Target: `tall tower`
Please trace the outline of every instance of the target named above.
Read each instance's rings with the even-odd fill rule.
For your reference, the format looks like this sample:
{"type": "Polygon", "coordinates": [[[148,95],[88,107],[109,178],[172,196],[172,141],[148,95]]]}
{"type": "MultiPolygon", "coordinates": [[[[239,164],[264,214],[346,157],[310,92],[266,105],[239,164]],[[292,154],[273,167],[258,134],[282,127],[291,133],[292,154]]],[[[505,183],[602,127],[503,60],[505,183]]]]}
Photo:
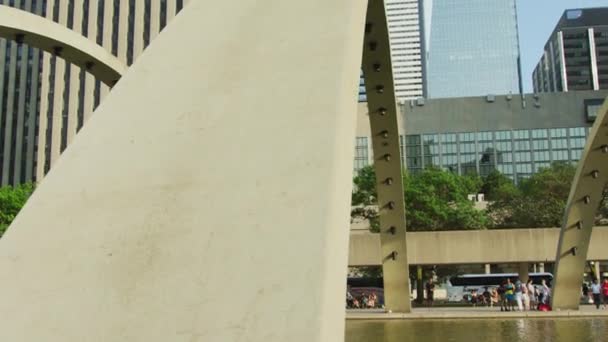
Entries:
{"type": "Polygon", "coordinates": [[[425,25],[429,28],[425,33],[427,43],[425,77],[428,98],[438,98],[480,96],[491,94],[498,95],[520,92],[520,55],[518,35],[516,5],[515,0],[469,0],[465,1],[447,0],[426,0],[425,5],[425,17],[431,21],[425,25]]]}
{"type": "MultiPolygon", "coordinates": [[[[390,40],[395,91],[395,95],[398,100],[405,100],[418,98],[424,96],[423,84],[422,53],[421,17],[421,6],[419,3],[423,0],[384,0],[390,40]]],[[[359,88],[359,101],[366,101],[364,81],[364,75],[361,73],[359,88]]]]}
{"type": "Polygon", "coordinates": [[[589,90],[608,89],[608,7],[602,8],[577,9],[565,11],[545,46],[543,54],[533,73],[533,84],[535,92],[557,92],[573,90],[589,90]]]}

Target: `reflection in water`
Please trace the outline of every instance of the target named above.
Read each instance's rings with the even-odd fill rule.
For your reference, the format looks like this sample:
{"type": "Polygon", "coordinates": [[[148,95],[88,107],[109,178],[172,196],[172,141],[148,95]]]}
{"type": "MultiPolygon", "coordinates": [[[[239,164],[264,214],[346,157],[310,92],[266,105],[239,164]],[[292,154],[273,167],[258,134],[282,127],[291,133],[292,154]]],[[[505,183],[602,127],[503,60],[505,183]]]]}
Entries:
{"type": "Polygon", "coordinates": [[[494,319],[484,320],[453,320],[405,321],[392,320],[384,321],[346,321],[346,342],[452,342],[467,341],[480,342],[484,341],[511,342],[585,342],[608,341],[608,319],[602,318],[587,319],[525,319],[503,320],[494,319]]]}

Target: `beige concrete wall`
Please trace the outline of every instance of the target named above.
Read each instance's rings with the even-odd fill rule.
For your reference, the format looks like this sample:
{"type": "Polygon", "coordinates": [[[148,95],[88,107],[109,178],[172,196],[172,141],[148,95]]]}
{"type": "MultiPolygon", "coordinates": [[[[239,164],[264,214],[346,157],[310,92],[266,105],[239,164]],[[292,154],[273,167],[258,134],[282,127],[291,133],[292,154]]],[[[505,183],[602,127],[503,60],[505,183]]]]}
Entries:
{"type": "MultiPolygon", "coordinates": [[[[407,232],[407,247],[409,264],[416,265],[487,263],[544,262],[554,262],[556,253],[560,230],[556,228],[538,228],[530,229],[464,231],[430,232],[407,232]]],[[[349,266],[380,265],[381,258],[379,234],[352,232],[350,237],[349,266]]],[[[608,227],[594,227],[587,260],[608,260],[608,227]]]]}
{"type": "Polygon", "coordinates": [[[300,342],[338,342],[344,339],[344,301],[353,159],[357,89],[367,0],[342,0],[274,1],[243,0],[214,2],[192,1],[122,78],[37,189],[0,242],[0,281],[3,298],[0,302],[0,341],[90,342],[191,342],[195,341],[300,342]]]}

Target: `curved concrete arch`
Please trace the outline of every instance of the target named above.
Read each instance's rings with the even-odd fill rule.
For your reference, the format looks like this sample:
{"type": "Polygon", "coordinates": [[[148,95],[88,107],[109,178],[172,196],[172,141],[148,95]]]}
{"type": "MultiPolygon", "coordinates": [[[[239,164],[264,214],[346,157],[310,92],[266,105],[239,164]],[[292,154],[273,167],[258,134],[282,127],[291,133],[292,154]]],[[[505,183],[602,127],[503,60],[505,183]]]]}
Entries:
{"type": "Polygon", "coordinates": [[[0,5],[0,37],[27,44],[60,57],[71,63],[84,68],[107,86],[114,86],[126,70],[126,66],[101,46],[79,34],[46,18],[28,12],[3,5],[0,5]]]}
{"type": "Polygon", "coordinates": [[[555,309],[578,309],[580,299],[581,277],[583,273],[590,243],[592,229],[599,204],[602,198],[603,190],[608,181],[608,99],[598,112],[598,115],[591,130],[581,159],[578,166],[565,210],[564,223],[561,230],[556,257],[555,283],[552,303],[555,309]]]}

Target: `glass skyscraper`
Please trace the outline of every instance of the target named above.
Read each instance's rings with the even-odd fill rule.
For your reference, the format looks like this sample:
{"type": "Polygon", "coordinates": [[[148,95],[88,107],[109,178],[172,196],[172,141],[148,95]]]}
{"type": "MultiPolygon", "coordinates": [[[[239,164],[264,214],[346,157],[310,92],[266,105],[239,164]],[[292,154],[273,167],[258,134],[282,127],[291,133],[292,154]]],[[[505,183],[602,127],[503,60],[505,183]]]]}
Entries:
{"type": "Polygon", "coordinates": [[[427,22],[423,25],[426,46],[425,77],[427,96],[431,98],[442,98],[510,94],[520,93],[521,83],[516,7],[515,0],[424,0],[424,16],[427,22]]]}

